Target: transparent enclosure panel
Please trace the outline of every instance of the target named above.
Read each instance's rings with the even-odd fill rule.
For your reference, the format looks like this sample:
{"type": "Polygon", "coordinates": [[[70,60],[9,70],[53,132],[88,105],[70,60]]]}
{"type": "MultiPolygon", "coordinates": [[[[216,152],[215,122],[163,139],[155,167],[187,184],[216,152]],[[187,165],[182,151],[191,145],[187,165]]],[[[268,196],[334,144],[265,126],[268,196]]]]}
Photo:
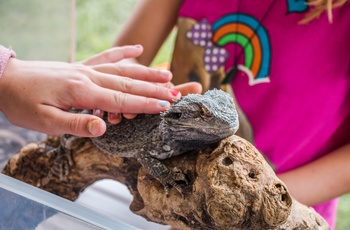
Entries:
{"type": "Polygon", "coordinates": [[[28,229],[45,230],[43,229],[51,230],[78,229],[87,230],[104,229],[118,229],[122,230],[137,229],[133,227],[105,216],[85,207],[52,194],[7,176],[0,174],[0,229],[19,229],[24,230],[28,229]]]}

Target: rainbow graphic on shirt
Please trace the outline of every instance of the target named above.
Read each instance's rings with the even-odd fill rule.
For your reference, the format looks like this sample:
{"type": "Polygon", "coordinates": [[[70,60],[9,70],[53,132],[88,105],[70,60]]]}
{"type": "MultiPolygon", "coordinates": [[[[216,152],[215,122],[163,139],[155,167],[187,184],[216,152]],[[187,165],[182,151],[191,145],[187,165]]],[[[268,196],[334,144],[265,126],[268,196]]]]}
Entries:
{"type": "MultiPolygon", "coordinates": [[[[216,21],[212,26],[212,43],[218,46],[222,47],[230,43],[235,43],[242,47],[244,58],[244,64],[238,64],[236,68],[241,71],[245,72],[249,77],[249,84],[252,85],[259,83],[270,81],[269,76],[270,72],[271,52],[270,41],[266,29],[254,17],[244,14],[238,13],[234,13],[225,16],[216,21]]],[[[239,53],[234,55],[240,55],[239,53]]]]}

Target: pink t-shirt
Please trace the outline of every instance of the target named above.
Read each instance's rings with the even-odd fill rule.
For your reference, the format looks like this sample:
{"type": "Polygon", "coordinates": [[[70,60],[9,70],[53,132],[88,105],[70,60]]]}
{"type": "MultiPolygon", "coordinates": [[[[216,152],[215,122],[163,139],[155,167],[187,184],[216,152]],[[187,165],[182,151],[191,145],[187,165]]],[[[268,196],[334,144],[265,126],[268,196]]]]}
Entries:
{"type": "MultiPolygon", "coordinates": [[[[309,9],[305,1],[287,0],[261,0],[257,1],[225,0],[184,0],[179,16],[183,18],[193,18],[197,23],[185,34],[193,43],[204,48],[203,61],[207,72],[215,71],[223,65],[228,77],[224,80],[231,82],[237,101],[253,126],[255,146],[275,164],[278,173],[290,170],[308,163],[345,144],[350,142],[350,11],[350,3],[333,10],[333,24],[329,23],[325,13],[304,26],[298,23],[309,9]]],[[[333,227],[335,221],[336,199],[314,207],[333,227]]]]}

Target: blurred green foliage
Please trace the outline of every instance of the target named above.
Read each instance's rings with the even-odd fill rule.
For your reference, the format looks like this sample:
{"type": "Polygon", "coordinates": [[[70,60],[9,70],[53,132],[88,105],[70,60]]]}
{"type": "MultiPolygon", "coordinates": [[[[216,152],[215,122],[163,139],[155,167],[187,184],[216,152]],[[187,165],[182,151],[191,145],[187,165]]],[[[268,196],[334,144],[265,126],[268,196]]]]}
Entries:
{"type": "Polygon", "coordinates": [[[350,229],[350,192],[349,194],[343,195],[340,200],[338,208],[336,230],[346,230],[350,229]]]}
{"type": "MultiPolygon", "coordinates": [[[[116,37],[124,25],[126,21],[137,1],[135,0],[105,0],[101,1],[91,0],[77,0],[77,47],[76,60],[82,60],[92,55],[100,52],[111,47],[116,37]]],[[[169,62],[172,52],[173,43],[175,36],[174,31],[165,42],[152,64],[155,65],[165,62],[169,62]]]]}
{"type": "Polygon", "coordinates": [[[76,59],[81,60],[111,47],[115,38],[125,22],[136,1],[132,0],[115,1],[111,0],[95,1],[97,0],[77,0],[77,50],[76,59]]]}

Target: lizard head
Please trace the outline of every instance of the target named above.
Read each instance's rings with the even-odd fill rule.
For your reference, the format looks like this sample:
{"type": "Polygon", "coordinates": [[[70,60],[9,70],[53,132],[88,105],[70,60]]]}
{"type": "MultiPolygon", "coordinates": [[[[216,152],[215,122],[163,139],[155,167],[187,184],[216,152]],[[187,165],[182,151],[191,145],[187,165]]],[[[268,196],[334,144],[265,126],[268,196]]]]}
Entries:
{"type": "Polygon", "coordinates": [[[181,98],[177,101],[166,111],[161,114],[162,122],[161,120],[160,129],[166,142],[173,141],[188,145],[195,149],[204,145],[214,143],[234,134],[237,130],[239,126],[238,115],[231,95],[221,90],[209,90],[204,95],[198,94],[190,94],[181,98]]]}

